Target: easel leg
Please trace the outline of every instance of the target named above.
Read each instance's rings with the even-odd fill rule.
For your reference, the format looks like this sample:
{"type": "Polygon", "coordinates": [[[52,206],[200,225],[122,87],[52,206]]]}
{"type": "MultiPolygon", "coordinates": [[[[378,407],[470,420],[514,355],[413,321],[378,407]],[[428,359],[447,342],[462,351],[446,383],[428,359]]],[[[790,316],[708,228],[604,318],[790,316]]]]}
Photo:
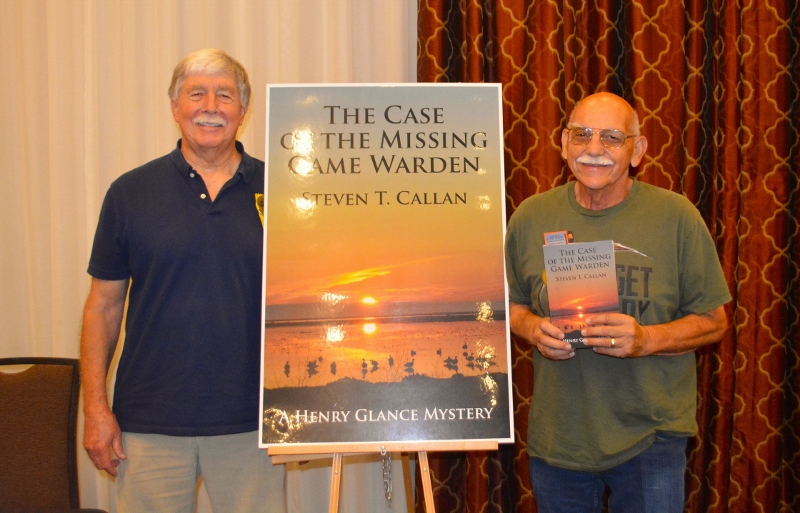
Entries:
{"type": "Polygon", "coordinates": [[[426,510],[426,513],[435,513],[435,508],[433,499],[433,495],[429,465],[428,464],[427,451],[420,451],[418,454],[420,465],[421,478],[423,486],[426,510]]]}
{"type": "Polygon", "coordinates": [[[340,490],[340,486],[342,466],[342,461],[343,453],[334,453],[333,455],[330,498],[329,507],[329,513],[337,513],[338,509],[340,490]]]}

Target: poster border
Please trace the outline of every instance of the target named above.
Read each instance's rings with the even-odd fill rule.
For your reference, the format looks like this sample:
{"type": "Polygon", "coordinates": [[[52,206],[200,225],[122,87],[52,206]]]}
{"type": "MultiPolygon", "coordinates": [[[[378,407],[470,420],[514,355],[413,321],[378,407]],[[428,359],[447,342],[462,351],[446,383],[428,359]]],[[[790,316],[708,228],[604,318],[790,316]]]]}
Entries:
{"type": "Polygon", "coordinates": [[[502,239],[505,240],[507,225],[505,182],[505,154],[503,116],[502,84],[498,83],[292,83],[288,84],[266,84],[265,170],[264,175],[264,222],[262,248],[261,332],[259,398],[259,448],[269,449],[270,454],[298,454],[326,452],[367,452],[385,447],[393,451],[426,450],[461,450],[465,447],[473,446],[480,449],[493,444],[510,444],[515,442],[511,342],[508,287],[505,258],[502,263],[504,295],[506,347],[507,397],[509,424],[509,438],[452,439],[433,440],[429,439],[388,441],[370,440],[355,442],[297,442],[263,443],[264,411],[264,374],[266,309],[264,303],[266,295],[267,265],[267,236],[268,216],[270,141],[270,111],[271,91],[281,89],[360,88],[487,88],[496,90],[497,106],[497,127],[499,159],[499,173],[501,200],[502,239]]]}

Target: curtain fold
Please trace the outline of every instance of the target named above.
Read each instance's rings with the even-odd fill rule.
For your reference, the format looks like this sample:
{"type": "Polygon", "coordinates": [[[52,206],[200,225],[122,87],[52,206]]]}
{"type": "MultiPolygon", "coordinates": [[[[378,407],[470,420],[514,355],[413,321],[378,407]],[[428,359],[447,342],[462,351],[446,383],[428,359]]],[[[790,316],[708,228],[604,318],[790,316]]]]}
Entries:
{"type": "MultiPolygon", "coordinates": [[[[715,0],[658,1],[654,0],[475,1],[419,0],[418,45],[418,81],[423,82],[501,82],[503,93],[506,188],[508,215],[527,197],[563,184],[571,174],[560,158],[560,132],[575,101],[597,90],[611,91],[627,99],[637,109],[649,146],[645,159],[635,171],[637,179],[684,194],[698,207],[714,239],[734,300],[726,308],[730,325],[721,342],[698,350],[698,436],[689,443],[686,512],[800,511],[800,355],[798,268],[800,136],[800,7],[792,0],[740,4],[715,0]]],[[[532,392],[531,347],[513,338],[513,375],[516,444],[494,453],[440,454],[431,459],[438,511],[537,511],[529,482],[525,445],[528,408],[532,392]]]]}

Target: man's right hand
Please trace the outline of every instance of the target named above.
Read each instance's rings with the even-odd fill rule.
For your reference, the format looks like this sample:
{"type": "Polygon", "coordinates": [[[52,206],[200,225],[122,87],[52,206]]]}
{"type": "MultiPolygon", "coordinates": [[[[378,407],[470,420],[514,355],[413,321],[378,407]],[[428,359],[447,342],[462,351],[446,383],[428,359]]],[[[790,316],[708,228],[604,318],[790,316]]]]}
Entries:
{"type": "Polygon", "coordinates": [[[556,360],[565,360],[574,357],[574,348],[567,342],[563,341],[564,334],[554,325],[550,323],[549,318],[543,318],[539,317],[534,324],[532,331],[532,343],[543,356],[549,359],[556,360]]]}
{"type": "Polygon", "coordinates": [[[564,341],[564,333],[551,323],[549,319],[537,316],[526,306],[510,302],[510,313],[511,329],[514,334],[521,337],[531,343],[544,357],[554,360],[565,360],[574,357],[574,349],[569,343],[564,341]]]}
{"type": "Polygon", "coordinates": [[[106,471],[112,476],[117,477],[118,473],[116,468],[120,463],[120,459],[126,459],[121,438],[121,432],[115,416],[109,409],[98,413],[86,413],[83,445],[89,457],[97,469],[106,471]],[[112,458],[112,452],[115,457],[112,458]]]}
{"type": "Polygon", "coordinates": [[[84,447],[96,468],[102,469],[116,478],[120,458],[125,459],[121,438],[121,431],[116,418],[110,409],[107,394],[107,374],[119,338],[129,280],[110,281],[93,278],[89,294],[84,309],[83,323],[81,335],[81,353],[80,358],[81,378],[84,395],[84,447]]]}

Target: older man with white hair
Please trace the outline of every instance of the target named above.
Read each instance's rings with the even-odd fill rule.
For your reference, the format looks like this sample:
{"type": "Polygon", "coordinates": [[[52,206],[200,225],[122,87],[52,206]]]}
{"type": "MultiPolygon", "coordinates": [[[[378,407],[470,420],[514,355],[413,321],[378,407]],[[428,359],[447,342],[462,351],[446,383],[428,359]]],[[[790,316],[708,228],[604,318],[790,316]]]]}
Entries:
{"type": "Polygon", "coordinates": [[[85,448],[96,467],[117,478],[119,511],[193,512],[197,480],[202,475],[214,512],[285,511],[284,466],[273,466],[266,452],[258,449],[261,318],[261,274],[263,229],[256,203],[264,188],[264,163],[248,155],[235,137],[249,107],[250,87],[247,73],[240,63],[219,49],[206,49],[188,55],[176,66],[169,90],[172,114],[182,133],[175,151],[120,176],[109,188],[102,207],[88,269],[92,282],[84,312],[81,342],[81,364],[85,403],[85,448]],[[126,298],[125,342],[118,368],[112,408],[107,397],[106,378],[120,332],[126,298]]]}

